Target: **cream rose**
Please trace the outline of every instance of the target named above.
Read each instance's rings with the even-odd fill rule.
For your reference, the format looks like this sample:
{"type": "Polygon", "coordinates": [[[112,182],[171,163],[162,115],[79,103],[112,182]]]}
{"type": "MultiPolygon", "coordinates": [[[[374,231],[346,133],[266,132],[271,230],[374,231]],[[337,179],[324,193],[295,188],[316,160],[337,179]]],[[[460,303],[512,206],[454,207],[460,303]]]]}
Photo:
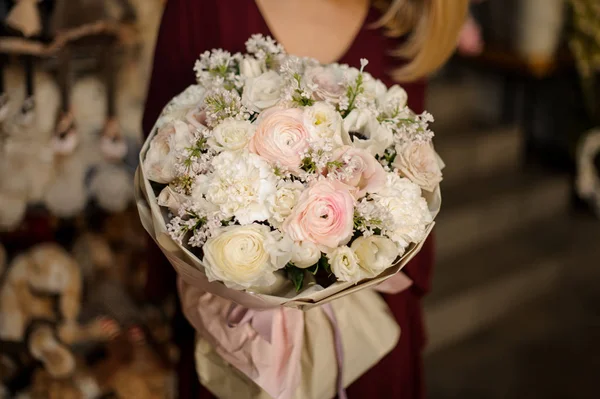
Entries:
{"type": "Polygon", "coordinates": [[[360,267],[364,270],[365,276],[370,278],[375,277],[391,266],[394,261],[399,255],[399,251],[394,242],[383,236],[374,235],[367,237],[361,236],[352,242],[351,247],[358,259],[360,267]]]}
{"type": "Polygon", "coordinates": [[[246,289],[252,287],[268,286],[274,283],[276,279],[274,272],[282,268],[290,261],[292,242],[278,232],[270,230],[268,226],[253,224],[245,226],[230,226],[221,228],[213,237],[207,240],[203,247],[204,256],[203,261],[209,281],[222,281],[227,287],[235,289],[246,289]]]}
{"type": "Polygon", "coordinates": [[[368,151],[373,155],[377,155],[382,156],[387,148],[393,144],[393,137],[392,132],[380,124],[376,117],[366,110],[362,110],[354,109],[344,120],[344,128],[352,137],[353,143],[355,147],[362,148],[368,151]]]}
{"type": "Polygon", "coordinates": [[[191,200],[191,198],[183,194],[177,192],[170,186],[166,186],[160,193],[157,198],[157,202],[159,206],[165,207],[169,209],[173,214],[177,215],[179,210],[182,205],[191,200]]]}
{"type": "Polygon", "coordinates": [[[320,180],[304,191],[292,213],[283,224],[283,229],[293,241],[309,241],[319,246],[321,250],[325,252],[342,244],[347,244],[353,234],[354,199],[347,185],[335,180],[320,180]]]}
{"type": "Polygon", "coordinates": [[[295,242],[292,251],[291,261],[296,267],[301,268],[306,268],[310,267],[314,265],[318,262],[321,257],[321,252],[317,246],[311,242],[306,241],[302,242],[295,242]]]}
{"type": "Polygon", "coordinates": [[[171,123],[160,129],[150,143],[144,162],[144,171],[147,178],[152,181],[165,184],[170,183],[176,176],[177,152],[182,150],[191,145],[193,137],[186,123],[178,121],[171,123]]]}
{"type": "Polygon", "coordinates": [[[351,142],[348,134],[343,128],[343,122],[340,113],[331,104],[320,101],[304,109],[304,124],[309,133],[311,141],[320,142],[326,141],[338,147],[351,142]]]}
{"type": "Polygon", "coordinates": [[[365,277],[363,269],[359,266],[359,259],[352,249],[345,245],[337,248],[327,255],[332,272],[336,277],[340,281],[348,282],[356,284],[365,277]]]}
{"type": "Polygon", "coordinates": [[[441,158],[437,155],[431,142],[409,142],[396,146],[396,152],[397,154],[392,166],[398,170],[402,176],[406,177],[419,186],[424,190],[431,192],[436,188],[443,178],[441,170],[444,167],[441,158]]]}
{"type": "Polygon", "coordinates": [[[334,65],[322,66],[317,66],[307,69],[304,76],[304,81],[311,85],[315,85],[314,95],[315,99],[329,102],[335,104],[339,103],[340,99],[344,97],[346,89],[345,84],[344,70],[338,65],[332,64],[334,65]]]}
{"type": "Polygon", "coordinates": [[[298,172],[302,161],[301,155],[308,147],[308,141],[309,135],[303,123],[303,114],[302,110],[295,108],[290,109],[274,109],[266,111],[259,117],[258,124],[254,135],[250,141],[249,146],[249,150],[254,153],[259,155],[271,163],[282,167],[294,172],[298,172]]]}
{"type": "Polygon", "coordinates": [[[262,66],[261,62],[252,57],[245,57],[239,64],[240,73],[242,77],[247,79],[250,78],[255,78],[259,76],[264,72],[262,66]]]}
{"type": "Polygon", "coordinates": [[[279,185],[276,192],[267,199],[269,212],[270,212],[271,216],[269,220],[273,226],[279,227],[291,213],[293,208],[297,203],[301,194],[305,188],[303,184],[297,180],[293,182],[286,182],[279,185]]]}
{"type": "Polygon", "coordinates": [[[209,145],[218,151],[226,150],[233,151],[240,150],[246,147],[255,130],[255,126],[251,123],[249,121],[228,119],[216,126],[212,132],[212,136],[209,140],[209,145]]]}
{"type": "Polygon", "coordinates": [[[273,71],[268,71],[254,78],[248,78],[245,83],[244,90],[242,96],[242,104],[247,107],[250,111],[256,112],[260,112],[266,109],[274,106],[279,102],[283,85],[283,80],[279,74],[273,71]]]}
{"type": "Polygon", "coordinates": [[[375,192],[385,185],[386,179],[386,173],[381,164],[368,151],[358,148],[348,146],[344,146],[334,151],[333,155],[333,159],[343,163],[339,171],[340,180],[349,185],[357,188],[356,197],[360,198],[364,196],[369,192],[375,192]]]}

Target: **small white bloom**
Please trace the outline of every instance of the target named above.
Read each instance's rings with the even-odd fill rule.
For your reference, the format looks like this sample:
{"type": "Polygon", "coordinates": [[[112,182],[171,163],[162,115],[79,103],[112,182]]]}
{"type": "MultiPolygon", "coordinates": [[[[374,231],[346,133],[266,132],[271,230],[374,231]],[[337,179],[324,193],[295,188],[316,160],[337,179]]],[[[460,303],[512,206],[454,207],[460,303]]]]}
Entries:
{"type": "Polygon", "coordinates": [[[213,148],[218,151],[226,150],[233,151],[240,150],[246,147],[255,130],[255,126],[251,122],[244,120],[227,119],[215,127],[212,132],[212,136],[208,142],[211,146],[213,148]]]}
{"type": "Polygon", "coordinates": [[[343,128],[343,122],[341,116],[334,106],[328,103],[320,101],[315,103],[311,106],[304,109],[304,124],[309,133],[311,141],[319,143],[325,141],[332,143],[336,148],[346,144],[350,144],[350,138],[347,132],[343,128]]]}
{"type": "Polygon", "coordinates": [[[293,207],[296,205],[301,194],[304,190],[304,187],[302,183],[298,181],[292,182],[285,182],[279,185],[276,192],[275,192],[267,199],[269,211],[271,215],[269,221],[274,227],[279,227],[292,212],[293,207]]]}
{"type": "Polygon", "coordinates": [[[209,202],[218,206],[225,218],[235,217],[240,224],[249,224],[255,221],[266,221],[270,216],[267,199],[275,193],[277,180],[269,164],[259,156],[252,153],[224,151],[213,159],[212,165],[215,170],[208,175],[198,178],[194,196],[203,194],[209,202]]]}
{"type": "Polygon", "coordinates": [[[241,62],[239,66],[241,76],[246,79],[251,78],[255,78],[259,76],[264,72],[263,70],[262,63],[258,60],[252,57],[245,57],[241,62]]]}
{"type": "Polygon", "coordinates": [[[290,261],[292,242],[278,231],[271,231],[268,226],[252,224],[245,226],[230,226],[219,229],[212,238],[208,239],[203,247],[205,271],[209,281],[222,281],[227,287],[235,289],[246,289],[251,287],[268,286],[274,283],[276,279],[274,272],[282,268],[290,261]]]}
{"type": "Polygon", "coordinates": [[[282,92],[283,80],[279,74],[273,71],[269,71],[257,77],[247,79],[242,96],[242,104],[249,110],[255,112],[260,112],[266,109],[274,106],[279,102],[282,92]]]}
{"type": "Polygon", "coordinates": [[[432,142],[411,141],[413,142],[405,142],[396,146],[396,157],[392,166],[398,169],[401,175],[406,177],[418,185],[424,190],[431,192],[436,188],[443,178],[441,169],[444,165],[441,159],[435,151],[432,142]]]}
{"type": "Polygon", "coordinates": [[[403,250],[411,243],[418,243],[424,239],[427,227],[433,220],[426,201],[421,195],[421,188],[417,185],[408,179],[399,177],[396,173],[387,173],[386,187],[372,195],[373,200],[386,209],[393,220],[393,226],[387,227],[385,233],[390,238],[403,250]]]}
{"type": "Polygon", "coordinates": [[[368,150],[373,156],[378,155],[380,156],[384,154],[386,149],[393,144],[393,135],[391,131],[379,123],[377,119],[370,111],[355,109],[344,119],[344,128],[352,137],[353,143],[355,147],[362,148],[368,150]]]}
{"type": "Polygon", "coordinates": [[[301,242],[295,242],[292,250],[291,261],[296,267],[301,268],[307,268],[313,266],[318,262],[321,257],[321,252],[315,243],[307,241],[303,241],[301,242]]]}
{"type": "Polygon", "coordinates": [[[178,152],[188,147],[192,144],[193,136],[186,123],[180,121],[176,121],[159,130],[151,142],[144,161],[144,171],[148,179],[155,182],[167,184],[177,177],[176,175],[177,157],[178,152]]]}
{"type": "Polygon", "coordinates": [[[333,273],[339,281],[349,282],[356,284],[365,277],[364,272],[359,264],[359,259],[352,249],[347,246],[341,246],[327,254],[328,259],[333,273]]]}
{"type": "Polygon", "coordinates": [[[366,277],[375,277],[391,266],[394,261],[399,255],[398,249],[394,242],[383,236],[373,235],[368,237],[360,236],[352,243],[351,248],[358,258],[361,267],[365,273],[366,277]]]}

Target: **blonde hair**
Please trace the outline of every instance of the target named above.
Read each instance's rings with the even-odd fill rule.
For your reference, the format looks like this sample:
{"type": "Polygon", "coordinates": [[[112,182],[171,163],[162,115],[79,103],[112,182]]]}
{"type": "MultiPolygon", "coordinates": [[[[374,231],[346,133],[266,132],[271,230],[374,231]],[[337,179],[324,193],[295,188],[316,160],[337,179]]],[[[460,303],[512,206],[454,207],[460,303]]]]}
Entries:
{"type": "Polygon", "coordinates": [[[412,60],[407,64],[391,72],[392,79],[399,81],[411,81],[428,75],[435,71],[443,65],[453,53],[457,44],[458,36],[467,16],[469,0],[374,0],[375,5],[382,10],[383,14],[375,26],[385,28],[388,36],[395,37],[408,35],[406,41],[397,49],[393,51],[392,55],[412,60]]]}

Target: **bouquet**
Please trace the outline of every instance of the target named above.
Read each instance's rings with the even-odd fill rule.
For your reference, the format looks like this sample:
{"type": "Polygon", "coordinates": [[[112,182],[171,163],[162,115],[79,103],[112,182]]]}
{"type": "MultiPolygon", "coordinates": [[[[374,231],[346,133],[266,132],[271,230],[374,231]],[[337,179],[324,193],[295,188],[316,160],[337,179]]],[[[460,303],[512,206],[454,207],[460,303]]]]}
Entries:
{"type": "Polygon", "coordinates": [[[198,85],[192,86],[168,105],[157,123],[141,162],[144,175],[152,184],[159,205],[166,210],[164,219],[169,238],[198,258],[209,281],[218,281],[231,289],[290,296],[317,285],[326,288],[339,282],[354,284],[376,277],[398,262],[411,246],[420,243],[426,238],[439,204],[434,198],[438,194],[442,163],[432,147],[433,134],[427,125],[434,119],[427,113],[417,115],[406,106],[407,94],[399,85],[389,88],[366,72],[367,60],[361,59],[360,69],[338,64],[322,66],[316,60],[286,55],[281,46],[271,39],[256,35],[247,42],[247,54],[231,54],[221,49],[203,53],[195,66],[198,85]]]}
{"type": "MultiPolygon", "coordinates": [[[[407,107],[407,93],[398,85],[389,88],[366,72],[368,61],[361,59],[359,68],[336,64],[320,65],[316,60],[289,55],[271,38],[255,35],[246,42],[247,54],[233,54],[220,49],[203,53],[195,66],[197,82],[167,104],[143,147],[135,182],[140,220],[179,274],[179,288],[184,314],[200,334],[199,349],[203,342],[274,398],[333,396],[336,388],[327,374],[338,364],[337,390],[341,397],[344,388],[395,347],[400,331],[382,299],[366,287],[395,292],[406,287],[406,279],[391,279],[420,249],[432,228],[441,203],[439,186],[443,164],[433,148],[430,113],[416,114],[407,107]],[[301,371],[319,370],[319,378],[300,379],[301,371]],[[317,330],[320,342],[315,337],[303,345],[303,336],[317,330]],[[333,335],[321,333],[331,327],[333,335]]],[[[215,393],[224,387],[217,375],[234,375],[200,349],[197,367],[202,383],[215,393]]],[[[236,394],[220,392],[225,397],[236,394]]]]}

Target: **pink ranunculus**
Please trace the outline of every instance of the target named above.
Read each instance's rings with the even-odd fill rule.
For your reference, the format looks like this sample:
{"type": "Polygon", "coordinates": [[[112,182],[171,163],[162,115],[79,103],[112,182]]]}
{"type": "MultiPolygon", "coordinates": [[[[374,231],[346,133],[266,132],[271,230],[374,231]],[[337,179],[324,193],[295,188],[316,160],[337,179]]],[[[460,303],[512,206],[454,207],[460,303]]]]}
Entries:
{"type": "Polygon", "coordinates": [[[255,133],[249,144],[249,150],[270,162],[294,172],[298,172],[302,161],[301,155],[308,147],[308,142],[309,134],[303,123],[303,113],[301,109],[294,108],[288,109],[278,109],[274,108],[266,111],[260,116],[255,133]]]}
{"type": "Polygon", "coordinates": [[[360,198],[371,192],[375,192],[384,186],[386,181],[386,173],[381,164],[366,150],[349,146],[344,146],[335,150],[333,154],[334,159],[342,163],[342,167],[339,170],[340,181],[357,188],[356,198],[360,198]]]}
{"type": "Polygon", "coordinates": [[[317,182],[302,193],[297,204],[290,215],[283,224],[283,230],[295,241],[308,241],[318,245],[323,252],[328,252],[329,250],[348,243],[352,236],[354,228],[353,221],[355,201],[348,186],[337,180],[324,179],[317,182]]]}

